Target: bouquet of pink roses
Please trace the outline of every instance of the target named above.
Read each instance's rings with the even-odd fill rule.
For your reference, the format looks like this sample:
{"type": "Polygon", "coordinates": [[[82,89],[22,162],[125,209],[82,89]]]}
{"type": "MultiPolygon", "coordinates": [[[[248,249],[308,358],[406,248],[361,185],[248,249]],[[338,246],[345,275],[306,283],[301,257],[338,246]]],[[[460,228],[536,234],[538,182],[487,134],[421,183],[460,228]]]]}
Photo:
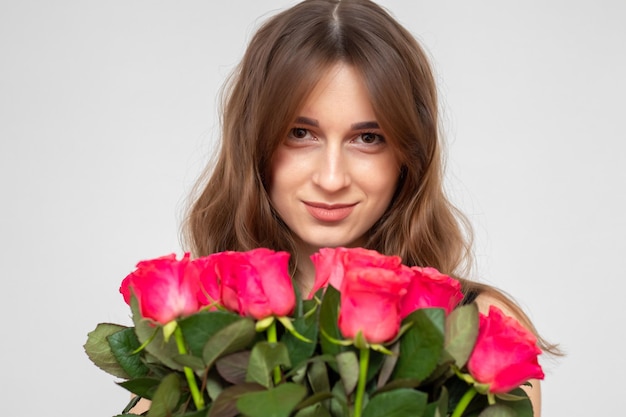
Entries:
{"type": "Polygon", "coordinates": [[[103,370],[122,380],[119,384],[135,396],[120,415],[127,415],[141,397],[150,400],[149,417],[183,416],[192,417],[287,417],[478,416],[531,417],[533,413],[529,399],[520,387],[530,379],[543,377],[535,337],[514,320],[493,306],[487,316],[480,314],[474,303],[463,305],[459,282],[431,268],[406,267],[397,256],[385,256],[369,249],[326,248],[311,256],[317,271],[313,291],[303,298],[293,286],[288,271],[289,254],[262,248],[246,252],[222,252],[193,260],[187,253],[179,260],[174,255],[138,262],[136,269],[123,280],[120,291],[131,308],[134,327],[101,322],[89,335],[84,348],[92,361],[103,370]]]}

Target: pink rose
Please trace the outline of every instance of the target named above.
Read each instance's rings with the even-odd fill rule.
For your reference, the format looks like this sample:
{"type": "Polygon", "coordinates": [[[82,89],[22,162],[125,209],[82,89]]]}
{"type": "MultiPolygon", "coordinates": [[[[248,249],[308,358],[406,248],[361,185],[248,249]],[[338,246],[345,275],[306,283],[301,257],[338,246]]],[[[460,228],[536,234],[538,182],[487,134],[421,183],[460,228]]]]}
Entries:
{"type": "Polygon", "coordinates": [[[338,326],[344,337],[354,339],[360,330],[368,343],[381,343],[393,339],[398,333],[402,317],[400,315],[400,299],[405,294],[413,272],[407,267],[402,265],[400,257],[383,255],[376,251],[362,248],[323,248],[311,256],[316,272],[315,282],[309,297],[313,296],[317,290],[331,285],[341,292],[338,326]]]}
{"type": "Polygon", "coordinates": [[[245,252],[228,251],[214,254],[209,256],[214,264],[216,274],[220,284],[222,304],[228,309],[244,316],[250,316],[256,319],[261,319],[271,316],[286,316],[292,313],[295,307],[295,294],[292,282],[288,270],[289,252],[277,252],[264,248],[260,248],[245,252]]]}
{"type": "Polygon", "coordinates": [[[460,282],[450,277],[439,272],[437,269],[429,267],[412,267],[411,269],[414,273],[407,293],[402,300],[401,315],[404,318],[417,309],[433,307],[443,308],[447,315],[453,310],[463,298],[460,282]]]}
{"type": "Polygon", "coordinates": [[[345,338],[354,339],[360,330],[368,343],[382,343],[392,340],[398,333],[402,318],[400,314],[400,301],[405,293],[411,277],[411,273],[409,267],[389,269],[365,266],[359,267],[348,268],[342,281],[338,327],[345,338]]]}
{"type": "Polygon", "coordinates": [[[150,260],[145,260],[138,263],[135,270],[122,281],[120,291],[126,303],[130,305],[131,291],[136,297],[142,317],[148,318],[160,323],[165,324],[179,317],[189,315],[198,311],[199,305],[197,298],[199,287],[199,278],[203,267],[201,263],[194,261],[190,261],[190,254],[186,252],[181,260],[177,260],[174,254],[150,260]]]}
{"type": "Polygon", "coordinates": [[[378,267],[393,270],[401,267],[401,258],[398,256],[389,256],[383,255],[376,251],[362,248],[352,248],[339,247],[335,248],[323,248],[311,256],[313,262],[315,267],[315,281],[312,290],[309,295],[310,299],[320,289],[330,285],[339,290],[346,270],[351,268],[367,266],[372,267],[378,267]]]}
{"type": "Polygon", "coordinates": [[[479,331],[476,344],[468,362],[468,369],[473,378],[478,382],[489,386],[489,391],[493,393],[506,393],[531,379],[544,379],[544,374],[538,362],[538,356],[541,352],[537,345],[537,338],[514,318],[504,315],[500,309],[494,306],[490,306],[489,315],[480,314],[479,331]]]}
{"type": "Polygon", "coordinates": [[[199,258],[195,260],[202,268],[202,272],[199,277],[200,285],[197,297],[199,304],[204,307],[209,306],[211,310],[216,310],[217,306],[221,304],[221,298],[220,294],[221,292],[218,277],[215,268],[215,258],[211,255],[199,258]]]}

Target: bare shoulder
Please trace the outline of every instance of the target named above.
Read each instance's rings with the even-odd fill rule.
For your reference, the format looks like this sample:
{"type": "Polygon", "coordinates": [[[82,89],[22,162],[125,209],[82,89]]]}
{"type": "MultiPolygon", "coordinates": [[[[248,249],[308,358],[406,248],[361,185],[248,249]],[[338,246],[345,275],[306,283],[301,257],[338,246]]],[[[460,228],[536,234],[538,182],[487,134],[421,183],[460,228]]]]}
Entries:
{"type": "Polygon", "coordinates": [[[131,411],[132,413],[136,414],[140,414],[144,413],[149,410],[151,402],[148,400],[144,398],[142,398],[135,406],[131,411]]]}

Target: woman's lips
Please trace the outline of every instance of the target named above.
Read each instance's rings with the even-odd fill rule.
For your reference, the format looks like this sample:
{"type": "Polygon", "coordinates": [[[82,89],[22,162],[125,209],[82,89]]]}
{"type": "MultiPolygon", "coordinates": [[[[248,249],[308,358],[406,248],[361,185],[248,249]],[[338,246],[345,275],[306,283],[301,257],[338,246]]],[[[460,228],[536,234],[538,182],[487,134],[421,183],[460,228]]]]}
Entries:
{"type": "Polygon", "coordinates": [[[353,210],[356,204],[330,204],[310,202],[304,202],[305,206],[310,215],[319,221],[326,222],[338,222],[348,217],[353,210]]]}

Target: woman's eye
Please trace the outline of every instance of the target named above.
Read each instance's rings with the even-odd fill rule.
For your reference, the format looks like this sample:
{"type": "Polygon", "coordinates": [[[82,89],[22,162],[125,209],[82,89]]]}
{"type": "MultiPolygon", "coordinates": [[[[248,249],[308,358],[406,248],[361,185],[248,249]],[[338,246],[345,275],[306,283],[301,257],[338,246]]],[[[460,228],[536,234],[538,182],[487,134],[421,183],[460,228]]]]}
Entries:
{"type": "Polygon", "coordinates": [[[357,139],[358,140],[365,144],[377,144],[385,142],[385,140],[383,136],[375,133],[367,132],[359,135],[357,139]]]}
{"type": "Polygon", "coordinates": [[[306,129],[302,128],[294,128],[290,130],[289,136],[290,138],[301,139],[305,139],[312,136],[310,132],[306,129]]]}

